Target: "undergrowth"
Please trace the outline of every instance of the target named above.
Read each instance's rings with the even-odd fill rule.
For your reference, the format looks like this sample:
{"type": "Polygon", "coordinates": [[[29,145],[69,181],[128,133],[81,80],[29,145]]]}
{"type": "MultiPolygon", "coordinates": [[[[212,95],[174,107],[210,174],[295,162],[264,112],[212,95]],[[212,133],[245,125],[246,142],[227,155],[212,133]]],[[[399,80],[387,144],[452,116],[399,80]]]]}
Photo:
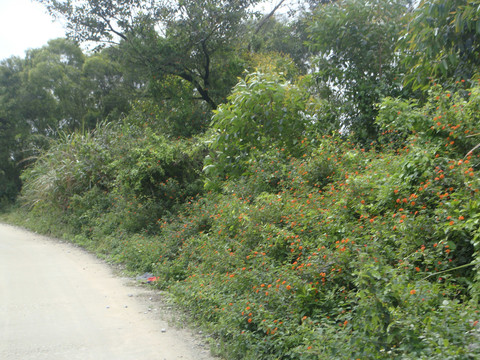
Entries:
{"type": "MultiPolygon", "coordinates": [[[[480,88],[450,92],[433,85],[426,105],[395,99],[384,99],[377,122],[382,134],[378,141],[361,148],[339,134],[328,135],[305,131],[296,139],[286,138],[289,146],[282,147],[282,137],[271,143],[267,139],[241,154],[242,172],[208,180],[204,191],[201,171],[211,132],[202,139],[167,141],[155,133],[143,118],[127,118],[121,126],[105,125],[90,136],[73,135],[54,145],[24,176],[22,224],[43,232],[61,235],[125,264],[131,271],[156,273],[159,288],[168,289],[197,322],[212,331],[224,357],[231,359],[473,359],[480,357],[479,295],[480,235],[479,151],[472,151],[478,142],[480,88]]],[[[216,155],[212,152],[207,164],[212,164],[216,155]]],[[[234,156],[235,149],[230,146],[228,156],[234,156]]]]}

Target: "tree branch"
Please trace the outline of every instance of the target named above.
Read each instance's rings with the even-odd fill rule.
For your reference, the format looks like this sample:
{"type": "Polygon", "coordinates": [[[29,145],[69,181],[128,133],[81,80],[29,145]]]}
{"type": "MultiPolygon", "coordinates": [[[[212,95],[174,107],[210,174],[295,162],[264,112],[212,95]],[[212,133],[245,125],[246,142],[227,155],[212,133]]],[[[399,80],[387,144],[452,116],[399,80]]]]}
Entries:
{"type": "Polygon", "coordinates": [[[268,19],[274,15],[275,13],[281,6],[284,2],[286,0],[280,0],[280,1],[269,14],[268,14],[260,21],[255,30],[254,34],[257,34],[260,30],[266,23],[268,19]]]}
{"type": "Polygon", "coordinates": [[[98,16],[103,19],[107,25],[111,32],[112,32],[116,35],[123,39],[123,40],[127,40],[127,37],[125,35],[114,29],[110,22],[105,16],[101,15],[98,16]]]}
{"type": "Polygon", "coordinates": [[[195,86],[197,90],[200,94],[203,100],[207,102],[214,111],[217,107],[217,105],[209,95],[208,93],[208,89],[204,89],[201,85],[194,77],[189,74],[185,72],[183,72],[176,74],[176,75],[191,83],[195,86]]]}
{"type": "Polygon", "coordinates": [[[205,72],[203,78],[205,87],[208,89],[209,85],[210,69],[210,58],[206,45],[206,40],[202,40],[202,47],[205,57],[205,72]]]}

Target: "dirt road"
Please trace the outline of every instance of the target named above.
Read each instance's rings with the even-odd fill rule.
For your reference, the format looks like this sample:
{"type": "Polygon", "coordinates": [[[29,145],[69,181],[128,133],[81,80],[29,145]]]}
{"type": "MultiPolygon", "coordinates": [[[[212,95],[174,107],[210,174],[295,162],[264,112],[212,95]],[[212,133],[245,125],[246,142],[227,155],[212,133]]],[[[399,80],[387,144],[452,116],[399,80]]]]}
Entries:
{"type": "Polygon", "coordinates": [[[0,360],[68,360],[78,359],[107,360],[204,360],[211,359],[206,348],[188,330],[177,330],[169,326],[160,314],[165,308],[165,303],[158,301],[159,294],[143,287],[133,286],[131,281],[114,276],[110,267],[100,260],[80,249],[70,245],[6,225],[0,224],[0,360]]]}

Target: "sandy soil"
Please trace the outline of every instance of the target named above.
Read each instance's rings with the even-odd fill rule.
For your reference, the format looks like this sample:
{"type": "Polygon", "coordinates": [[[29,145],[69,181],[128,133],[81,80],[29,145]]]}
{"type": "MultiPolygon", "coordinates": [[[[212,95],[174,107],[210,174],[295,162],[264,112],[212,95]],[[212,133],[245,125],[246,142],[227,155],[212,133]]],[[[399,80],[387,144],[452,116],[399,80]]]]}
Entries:
{"type": "Polygon", "coordinates": [[[72,245],[6,225],[0,224],[0,360],[55,360],[59,359],[104,360],[202,360],[213,359],[199,337],[191,331],[170,326],[168,319],[169,308],[159,292],[137,285],[131,280],[115,276],[112,268],[99,259],[72,245]]]}

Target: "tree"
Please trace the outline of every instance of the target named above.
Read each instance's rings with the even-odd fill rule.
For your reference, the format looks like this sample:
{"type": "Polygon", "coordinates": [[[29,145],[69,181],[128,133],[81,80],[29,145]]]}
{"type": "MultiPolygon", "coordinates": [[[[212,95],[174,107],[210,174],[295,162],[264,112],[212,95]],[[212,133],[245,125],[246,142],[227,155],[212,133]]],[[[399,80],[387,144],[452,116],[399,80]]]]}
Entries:
{"type": "Polygon", "coordinates": [[[20,170],[49,142],[45,137],[54,135],[59,128],[70,128],[81,116],[81,106],[74,106],[85,97],[78,93],[79,86],[75,83],[80,77],[83,55],[79,48],[72,43],[64,40],[52,40],[48,45],[40,49],[30,50],[24,60],[14,57],[3,61],[0,65],[0,176],[2,180],[2,185],[0,191],[0,198],[14,199],[16,194],[20,188],[20,170]]]}
{"type": "Polygon", "coordinates": [[[32,155],[27,151],[23,151],[27,146],[31,128],[23,119],[22,113],[18,111],[19,100],[22,93],[23,82],[22,75],[25,70],[25,61],[17,57],[11,57],[0,62],[0,204],[5,201],[9,202],[14,200],[21,186],[21,182],[19,177],[22,166],[22,161],[32,155]]]}
{"type": "Polygon", "coordinates": [[[329,95],[341,104],[344,115],[344,126],[357,134],[358,139],[366,142],[376,138],[376,129],[374,123],[377,112],[375,105],[384,95],[396,95],[399,88],[396,80],[399,75],[398,58],[395,49],[404,14],[407,10],[408,0],[378,0],[367,2],[356,0],[341,0],[334,3],[318,6],[315,10],[308,29],[312,51],[317,53],[315,62],[317,78],[329,95]]]}
{"type": "Polygon", "coordinates": [[[117,119],[123,114],[127,114],[131,109],[131,104],[144,95],[147,89],[146,81],[125,69],[122,63],[121,51],[116,47],[110,47],[91,55],[86,58],[82,68],[82,86],[86,92],[86,97],[85,101],[87,108],[83,119],[84,127],[88,129],[93,129],[97,124],[105,119],[117,119]]]}
{"type": "Polygon", "coordinates": [[[68,133],[77,130],[87,131],[93,129],[98,122],[108,117],[118,117],[120,113],[130,111],[130,101],[134,100],[141,89],[135,86],[131,80],[123,75],[122,70],[111,51],[107,51],[87,57],[82,52],[78,45],[66,39],[55,39],[42,48],[29,50],[24,60],[14,57],[4,60],[0,64],[0,198],[13,199],[20,187],[19,173],[40,151],[48,146],[51,139],[57,137],[59,131],[68,133]]]}
{"type": "Polygon", "coordinates": [[[0,206],[3,201],[13,200],[20,188],[18,170],[15,163],[15,158],[16,139],[18,120],[9,116],[12,99],[19,86],[18,70],[23,66],[23,62],[18,58],[11,58],[3,61],[0,65],[0,159],[0,206]]]}
{"type": "Polygon", "coordinates": [[[145,84],[140,84],[125,75],[114,49],[107,49],[91,56],[85,56],[79,46],[74,41],[63,39],[50,40],[43,48],[29,50],[24,61],[24,66],[16,71],[19,81],[17,93],[12,98],[12,111],[17,113],[22,122],[28,123],[32,133],[47,136],[54,136],[58,130],[68,131],[93,129],[97,123],[108,117],[117,116],[130,110],[129,102],[134,100],[146,88],[145,84]]]}
{"type": "Polygon", "coordinates": [[[201,100],[205,101],[211,109],[215,109],[234,83],[226,76],[217,76],[236,52],[234,44],[238,28],[249,13],[249,7],[259,0],[207,0],[200,2],[196,0],[182,0],[174,2],[158,0],[147,1],[133,0],[85,0],[76,2],[52,0],[36,0],[45,5],[52,16],[65,18],[69,36],[80,42],[91,41],[98,43],[121,43],[124,48],[129,50],[130,59],[138,66],[142,66],[147,74],[151,77],[161,78],[172,75],[179,77],[192,84],[195,92],[201,100]]]}
{"type": "Polygon", "coordinates": [[[259,71],[249,74],[236,85],[227,102],[219,107],[212,119],[213,138],[210,146],[211,152],[205,163],[205,172],[214,180],[220,179],[224,180],[225,176],[238,178],[248,171],[249,164],[267,154],[281,151],[283,156],[301,157],[305,153],[304,138],[309,135],[310,139],[315,132],[327,133],[336,127],[329,116],[329,106],[319,99],[312,97],[302,83],[295,84],[288,81],[273,69],[265,71],[259,71]]]}
{"type": "Polygon", "coordinates": [[[479,53],[480,49],[480,0],[424,0],[410,14],[407,25],[400,40],[399,47],[406,55],[404,60],[405,68],[409,70],[406,75],[405,85],[411,86],[415,89],[428,87],[429,82],[433,79],[443,83],[454,81],[471,79],[478,70],[480,63],[479,53]]]}
{"type": "Polygon", "coordinates": [[[22,114],[24,121],[28,122],[32,129],[32,133],[44,135],[50,135],[60,129],[74,129],[80,127],[85,110],[85,105],[84,101],[86,96],[81,82],[82,76],[82,68],[85,58],[80,48],[74,42],[63,39],[50,40],[43,48],[28,50],[25,62],[25,70],[22,74],[22,89],[17,100],[22,105],[17,108],[22,114]]]}
{"type": "Polygon", "coordinates": [[[249,47],[250,51],[257,53],[265,53],[274,52],[285,55],[294,60],[296,65],[303,73],[307,73],[308,69],[308,61],[311,54],[308,47],[305,43],[307,39],[303,21],[298,21],[289,22],[285,17],[279,16],[272,16],[265,20],[265,18],[257,22],[249,23],[244,36],[248,36],[248,32],[252,33],[249,47]],[[257,30],[261,24],[261,32],[257,30]]]}

